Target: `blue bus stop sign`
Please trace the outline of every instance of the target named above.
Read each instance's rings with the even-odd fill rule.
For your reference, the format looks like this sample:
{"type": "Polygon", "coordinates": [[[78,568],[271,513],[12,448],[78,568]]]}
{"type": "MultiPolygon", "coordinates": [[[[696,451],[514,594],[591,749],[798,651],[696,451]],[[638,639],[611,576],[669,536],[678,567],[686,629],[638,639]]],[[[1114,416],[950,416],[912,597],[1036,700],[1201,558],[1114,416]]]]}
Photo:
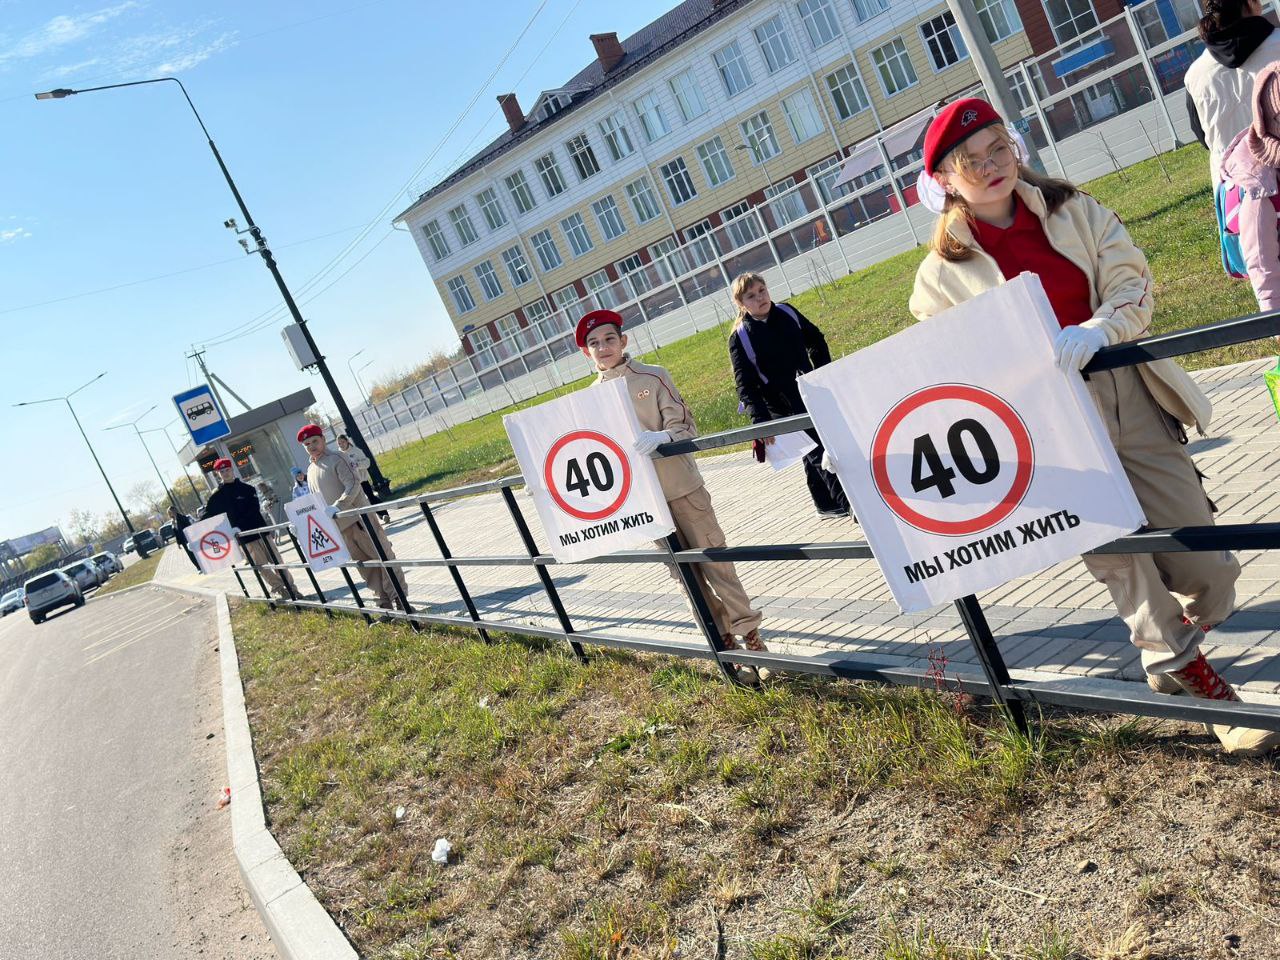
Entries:
{"type": "Polygon", "coordinates": [[[214,440],[229,435],[231,431],[226,417],[220,409],[209,385],[201,385],[172,397],[183,423],[188,430],[195,445],[201,447],[214,440]]]}

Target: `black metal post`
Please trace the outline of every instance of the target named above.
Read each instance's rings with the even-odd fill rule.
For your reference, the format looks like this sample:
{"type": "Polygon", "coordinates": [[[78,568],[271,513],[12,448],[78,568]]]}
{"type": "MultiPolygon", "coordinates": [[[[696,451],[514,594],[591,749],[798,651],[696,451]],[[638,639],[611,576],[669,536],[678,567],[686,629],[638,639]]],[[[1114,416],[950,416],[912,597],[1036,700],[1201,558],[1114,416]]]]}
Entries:
{"type": "MultiPolygon", "coordinates": [[[[574,629],[552,579],[544,565],[534,563],[533,566],[544,589],[575,656],[583,663],[588,659],[582,646],[578,641],[572,639],[574,629]]],[[[538,549],[532,533],[517,504],[511,487],[506,486],[500,491],[531,561],[538,556],[538,549]]]]}
{"type": "MultiPolygon", "coordinates": [[[[367,513],[360,513],[359,519],[369,536],[380,560],[385,564],[390,559],[387,554],[372,520],[367,513]]],[[[396,575],[401,570],[388,567],[382,568],[391,581],[393,589],[401,605],[402,610],[407,614],[413,614],[413,609],[409,602],[405,589],[400,582],[400,577],[396,575]]],[[[410,624],[415,631],[421,630],[421,624],[411,619],[410,624]]]]}
{"type": "Polygon", "coordinates": [[[721,659],[720,654],[724,649],[718,626],[695,574],[687,565],[677,562],[674,553],[683,549],[675,533],[668,535],[665,541],[666,550],[695,614],[695,618],[712,652],[717,665],[726,679],[736,685],[744,685],[738,675],[734,665],[721,659]]]}
{"type": "Polygon", "coordinates": [[[972,594],[954,601],[955,605],[977,654],[988,683],[993,699],[1010,715],[1021,734],[1028,735],[1029,729],[1022,702],[1006,696],[1005,687],[1012,682],[1007,667],[976,596],[972,594]]]}
{"type": "MultiPolygon", "coordinates": [[[[321,603],[325,603],[325,596],[312,569],[307,562],[299,543],[292,529],[287,527],[286,533],[296,552],[300,561],[306,565],[307,575],[316,593],[317,598],[321,603]]],[[[334,619],[334,612],[326,607],[325,612],[329,619],[334,619]]]]}
{"type": "Polygon", "coordinates": [[[371,625],[373,621],[366,609],[365,604],[353,579],[349,571],[346,566],[339,567],[350,590],[351,594],[367,625],[371,625]]]}
{"type": "Polygon", "coordinates": [[[245,597],[249,599],[250,595],[241,573],[241,569],[233,566],[232,569],[234,575],[245,597]]]}
{"type": "Polygon", "coordinates": [[[277,608],[276,600],[271,594],[259,569],[254,559],[247,549],[244,541],[239,533],[235,533],[234,536],[242,555],[249,564],[263,592],[264,597],[269,601],[269,608],[273,610],[277,608]]]}
{"type": "MultiPolygon", "coordinates": [[[[429,505],[425,501],[420,504],[421,510],[437,543],[442,559],[451,560],[453,556],[429,505]]],[[[462,600],[472,620],[478,623],[481,618],[456,564],[449,564],[448,569],[460,594],[462,600]]],[[[481,638],[486,644],[492,641],[486,629],[477,628],[481,638]]]]}

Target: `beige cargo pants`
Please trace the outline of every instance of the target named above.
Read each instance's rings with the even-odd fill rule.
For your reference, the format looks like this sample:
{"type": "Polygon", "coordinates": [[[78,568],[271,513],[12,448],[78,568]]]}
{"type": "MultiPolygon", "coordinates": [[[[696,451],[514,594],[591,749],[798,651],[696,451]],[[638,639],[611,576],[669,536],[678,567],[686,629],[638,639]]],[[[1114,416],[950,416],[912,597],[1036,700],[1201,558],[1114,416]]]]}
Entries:
{"type": "MultiPolygon", "coordinates": [[[[366,584],[374,591],[380,607],[391,609],[395,604],[396,596],[392,578],[394,576],[407,596],[407,587],[402,571],[398,569],[363,566],[364,561],[380,561],[381,559],[362,521],[357,520],[340,530],[352,559],[357,562],[359,571],[366,584]]],[[[376,532],[388,559],[395,559],[395,554],[390,541],[378,520],[371,517],[371,525],[376,532]]]]}
{"type": "MultiPolygon", "coordinates": [[[[1131,631],[1131,641],[1141,649],[1142,663],[1147,673],[1166,673],[1186,665],[1195,656],[1203,635],[1199,625],[1217,625],[1233,611],[1240,567],[1233,555],[1225,551],[1100,555],[1083,558],[1090,572],[1109,589],[1119,613],[1131,631]]],[[[1151,528],[1212,525],[1212,510],[1182,438],[1181,425],[1157,404],[1134,367],[1091,374],[1087,384],[1151,528]]]]}
{"type": "MultiPolygon", "coordinates": [[[[243,546],[255,565],[278,564],[283,562],[274,545],[265,537],[245,542],[243,546]]],[[[280,599],[289,599],[290,595],[286,587],[286,583],[296,596],[297,590],[289,571],[280,571],[272,569],[260,569],[259,572],[273,593],[280,599]]]]}
{"type": "MultiPolygon", "coordinates": [[[[763,614],[753,608],[731,562],[705,562],[690,565],[708,603],[721,636],[729,633],[742,637],[760,625],[763,614]]],[[[690,549],[726,546],[726,541],[713,509],[710,496],[705,487],[701,487],[689,494],[667,502],[676,528],[676,536],[682,547],[690,549]]],[[[674,565],[668,564],[670,575],[678,581],[680,577],[674,565]]],[[[665,541],[656,541],[658,546],[665,549],[665,541]]]]}

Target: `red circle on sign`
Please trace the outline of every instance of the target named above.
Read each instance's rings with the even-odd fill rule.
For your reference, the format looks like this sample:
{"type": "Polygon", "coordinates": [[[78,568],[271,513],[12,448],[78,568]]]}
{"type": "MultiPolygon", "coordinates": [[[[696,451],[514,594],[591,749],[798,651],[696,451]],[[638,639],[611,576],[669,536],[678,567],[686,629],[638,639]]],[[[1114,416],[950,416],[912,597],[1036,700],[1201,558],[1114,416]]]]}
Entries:
{"type": "Polygon", "coordinates": [[[943,384],[926,388],[906,397],[891,409],[879,426],[873,438],[871,453],[871,469],[877,491],[893,513],[910,525],[926,532],[948,536],[968,535],[982,531],[1000,522],[1014,511],[1029,489],[1034,467],[1033,447],[1029,431],[1015,410],[1003,399],[983,389],[963,384],[943,384]],[[976,404],[995,414],[1008,430],[1015,445],[1017,464],[1014,480],[1008,491],[992,509],[972,519],[949,521],[928,517],[909,506],[893,488],[886,464],[887,448],[895,430],[908,415],[926,404],[943,400],[960,400],[976,404]]]}
{"type": "Polygon", "coordinates": [[[230,542],[226,535],[216,529],[202,536],[199,546],[201,553],[210,560],[219,560],[230,550],[230,542]]]}
{"type": "Polygon", "coordinates": [[[565,435],[556,441],[549,450],[544,461],[544,483],[554,502],[564,511],[577,519],[586,520],[597,520],[606,518],[618,510],[628,495],[632,480],[629,460],[622,447],[609,437],[595,431],[579,430],[565,435]],[[556,455],[570,443],[583,439],[598,442],[610,450],[621,462],[622,481],[620,492],[616,498],[604,508],[594,511],[583,511],[568,503],[560,492],[553,478],[552,467],[556,455]]]}

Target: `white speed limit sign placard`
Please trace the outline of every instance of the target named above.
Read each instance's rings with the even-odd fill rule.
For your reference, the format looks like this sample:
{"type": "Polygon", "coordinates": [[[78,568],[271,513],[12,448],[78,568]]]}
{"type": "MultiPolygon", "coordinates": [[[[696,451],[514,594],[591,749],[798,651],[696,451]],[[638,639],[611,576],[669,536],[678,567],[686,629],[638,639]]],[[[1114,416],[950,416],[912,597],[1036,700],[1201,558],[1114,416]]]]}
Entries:
{"type": "Polygon", "coordinates": [[[1140,527],[1145,520],[1082,378],[1061,373],[1052,362],[1052,342],[1060,330],[1037,276],[1024,275],[925,322],[800,378],[800,391],[894,596],[904,611],[919,610],[1029,574],[1108,542],[1140,527]]]}
{"type": "Polygon", "coordinates": [[[560,562],[579,561],[621,550],[647,546],[675,530],[651,458],[636,455],[633,446],[639,427],[622,377],[505,417],[504,424],[546,534],[551,554],[560,562]]]}

